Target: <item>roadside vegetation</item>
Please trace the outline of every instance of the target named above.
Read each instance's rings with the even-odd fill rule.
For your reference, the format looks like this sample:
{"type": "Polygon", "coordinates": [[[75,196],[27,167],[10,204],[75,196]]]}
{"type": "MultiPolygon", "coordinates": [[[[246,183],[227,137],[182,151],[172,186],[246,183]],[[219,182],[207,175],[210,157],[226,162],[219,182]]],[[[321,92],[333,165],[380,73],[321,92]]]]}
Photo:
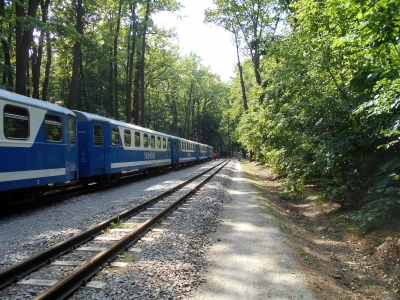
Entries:
{"type": "Polygon", "coordinates": [[[250,58],[243,61],[231,88],[231,94],[235,101],[224,115],[226,124],[235,124],[234,141],[239,144],[251,159],[270,165],[275,173],[286,178],[286,190],[281,192],[283,197],[295,199],[304,199],[304,187],[311,182],[320,186],[319,201],[333,201],[344,207],[354,208],[350,217],[365,231],[400,213],[400,160],[399,156],[400,82],[400,4],[393,0],[369,0],[281,1],[277,0],[245,1],[216,0],[217,8],[206,12],[207,20],[222,27],[231,32],[242,55],[250,58]]]}

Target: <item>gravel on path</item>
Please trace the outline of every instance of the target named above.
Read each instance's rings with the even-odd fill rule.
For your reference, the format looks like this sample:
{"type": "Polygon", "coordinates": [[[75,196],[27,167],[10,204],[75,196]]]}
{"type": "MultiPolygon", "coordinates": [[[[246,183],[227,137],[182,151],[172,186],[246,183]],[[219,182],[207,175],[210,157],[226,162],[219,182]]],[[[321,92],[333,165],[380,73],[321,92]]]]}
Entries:
{"type": "Polygon", "coordinates": [[[285,243],[285,238],[272,216],[265,212],[262,212],[258,206],[257,199],[258,192],[251,187],[244,176],[240,163],[236,162],[231,185],[228,192],[233,201],[224,204],[224,209],[220,225],[215,233],[211,238],[214,242],[208,255],[212,262],[205,276],[206,283],[200,287],[200,291],[193,299],[311,299],[315,299],[306,286],[306,278],[296,267],[292,251],[285,243]]]}

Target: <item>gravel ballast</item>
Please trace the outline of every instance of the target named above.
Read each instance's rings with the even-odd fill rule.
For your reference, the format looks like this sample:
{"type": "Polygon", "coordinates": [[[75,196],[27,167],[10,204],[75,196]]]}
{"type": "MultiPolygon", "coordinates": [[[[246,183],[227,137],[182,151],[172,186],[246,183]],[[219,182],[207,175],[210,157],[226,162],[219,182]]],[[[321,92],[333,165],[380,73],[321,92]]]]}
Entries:
{"type": "MultiPolygon", "coordinates": [[[[222,205],[230,199],[224,188],[230,183],[230,175],[234,166],[232,161],[204,187],[193,196],[185,209],[174,212],[173,216],[159,226],[161,230],[154,230],[135,246],[140,248],[142,252],[125,252],[116,261],[126,262],[129,264],[124,268],[107,267],[100,271],[94,280],[106,283],[106,289],[83,289],[76,292],[71,299],[183,299],[191,296],[198,285],[204,282],[203,274],[207,265],[207,250],[210,245],[207,238],[208,234],[214,232],[219,220],[218,215],[222,209],[222,205]]],[[[188,168],[101,192],[82,196],[13,216],[9,216],[0,220],[0,270],[18,262],[40,251],[84,230],[148,199],[182,182],[193,174],[198,173],[219,161],[198,165],[188,168]]],[[[41,291],[33,286],[27,294],[13,294],[13,286],[0,291],[0,299],[29,299],[41,291]]]]}

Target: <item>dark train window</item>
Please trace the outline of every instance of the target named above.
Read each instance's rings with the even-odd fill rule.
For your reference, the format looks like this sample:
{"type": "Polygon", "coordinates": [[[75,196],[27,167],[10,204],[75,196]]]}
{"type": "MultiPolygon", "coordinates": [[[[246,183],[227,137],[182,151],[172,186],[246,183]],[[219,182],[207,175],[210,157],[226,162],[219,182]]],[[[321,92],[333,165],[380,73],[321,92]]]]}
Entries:
{"type": "Polygon", "coordinates": [[[140,137],[140,133],[139,132],[135,132],[135,147],[140,147],[140,139],[141,141],[140,137]]]}
{"type": "Polygon", "coordinates": [[[155,148],[155,138],[152,134],[151,137],[151,148],[155,148]]]}
{"type": "Polygon", "coordinates": [[[6,105],[4,108],[4,134],[6,138],[11,139],[29,139],[29,113],[27,109],[10,105],[6,105]]]}
{"type": "Polygon", "coordinates": [[[131,147],[131,131],[126,129],[124,131],[124,143],[125,147],[131,147]]]}
{"type": "Polygon", "coordinates": [[[98,145],[99,146],[103,145],[104,141],[104,139],[102,129],[102,125],[94,125],[94,145],[98,145]]]}
{"type": "Polygon", "coordinates": [[[111,141],[113,146],[118,146],[119,144],[119,131],[117,127],[112,127],[111,132],[111,141]]]}
{"type": "Polygon", "coordinates": [[[163,143],[163,148],[166,149],[167,148],[166,139],[167,138],[164,138],[162,139],[163,143]]]}
{"type": "Polygon", "coordinates": [[[75,123],[75,119],[71,118],[70,120],[69,118],[69,140],[70,144],[75,144],[76,142],[76,138],[75,123]]]}
{"type": "Polygon", "coordinates": [[[170,139],[167,139],[167,149],[170,149],[170,139]]]}
{"type": "Polygon", "coordinates": [[[162,149],[161,138],[159,137],[157,137],[157,147],[158,149],[162,149]]]}
{"type": "Polygon", "coordinates": [[[149,143],[148,134],[144,134],[143,137],[143,146],[147,148],[149,145],[149,143]]]}
{"type": "Polygon", "coordinates": [[[177,150],[177,142],[175,139],[173,142],[174,148],[174,150],[177,150]]]}
{"type": "Polygon", "coordinates": [[[46,113],[45,118],[45,137],[47,141],[58,142],[62,141],[62,120],[60,116],[51,115],[46,113]]]}

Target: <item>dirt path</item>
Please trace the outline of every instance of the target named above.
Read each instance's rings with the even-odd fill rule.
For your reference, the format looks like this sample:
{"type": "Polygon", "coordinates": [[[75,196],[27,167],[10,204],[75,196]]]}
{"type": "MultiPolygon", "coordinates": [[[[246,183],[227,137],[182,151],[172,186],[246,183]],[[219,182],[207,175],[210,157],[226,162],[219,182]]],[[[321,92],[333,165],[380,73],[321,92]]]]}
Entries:
{"type": "Polygon", "coordinates": [[[315,299],[305,285],[306,278],[297,264],[295,255],[286,242],[285,237],[273,216],[263,211],[259,206],[260,193],[253,188],[247,181],[242,171],[241,163],[236,162],[236,166],[229,192],[232,198],[231,202],[226,205],[219,228],[211,238],[214,243],[209,254],[212,263],[206,276],[207,282],[201,286],[200,291],[194,299],[315,299]]]}

